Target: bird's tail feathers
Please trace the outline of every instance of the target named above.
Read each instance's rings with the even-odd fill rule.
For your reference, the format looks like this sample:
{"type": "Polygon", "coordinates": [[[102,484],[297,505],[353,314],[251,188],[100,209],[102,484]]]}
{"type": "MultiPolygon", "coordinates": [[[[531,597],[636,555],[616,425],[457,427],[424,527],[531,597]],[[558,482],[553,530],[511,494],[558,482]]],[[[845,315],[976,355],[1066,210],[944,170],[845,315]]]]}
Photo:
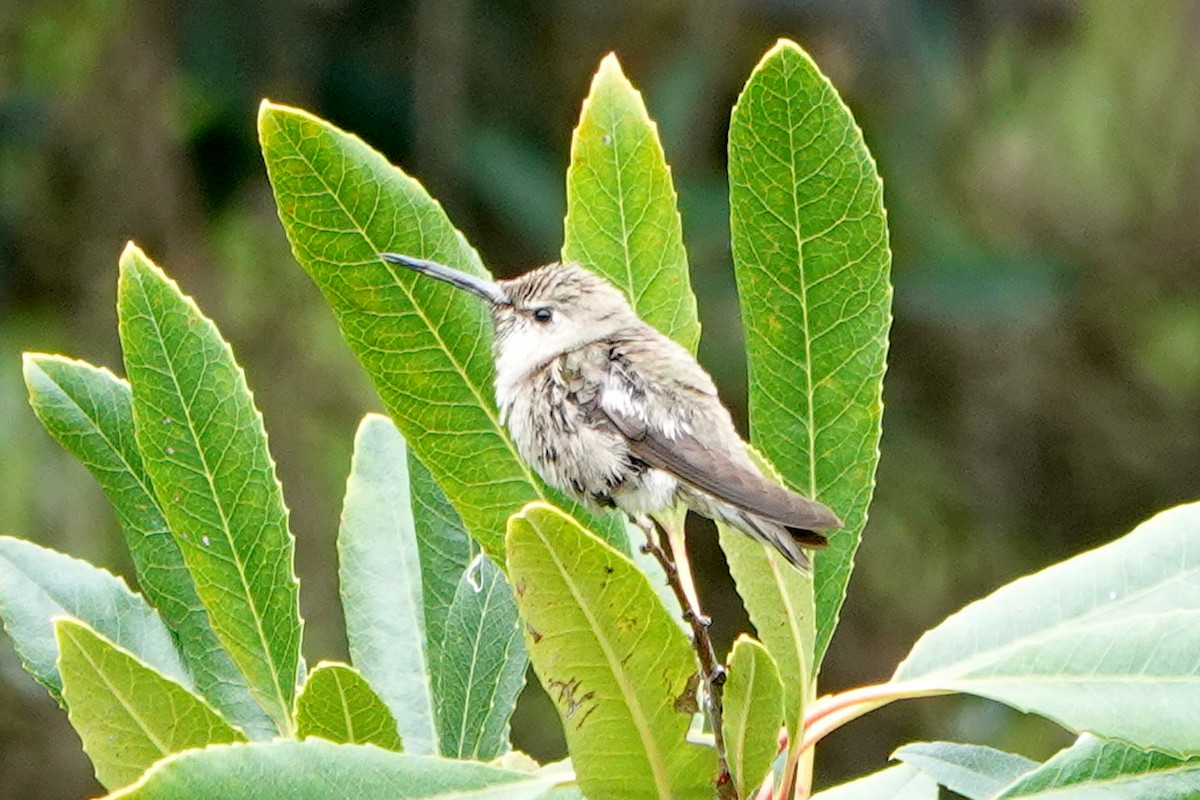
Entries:
{"type": "Polygon", "coordinates": [[[726,507],[725,521],[748,535],[755,540],[776,550],[791,564],[805,574],[811,573],[812,563],[802,547],[825,547],[828,540],[819,533],[797,528],[786,527],[733,507],[726,507]]]}

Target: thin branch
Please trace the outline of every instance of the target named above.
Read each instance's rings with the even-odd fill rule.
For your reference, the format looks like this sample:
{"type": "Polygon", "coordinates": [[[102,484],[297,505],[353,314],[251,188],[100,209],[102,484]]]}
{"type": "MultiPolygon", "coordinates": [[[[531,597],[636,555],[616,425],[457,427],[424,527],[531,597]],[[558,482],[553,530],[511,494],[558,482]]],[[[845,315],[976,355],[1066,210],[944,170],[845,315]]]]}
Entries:
{"type": "Polygon", "coordinates": [[[706,709],[712,728],[719,769],[716,784],[719,800],[736,800],[736,790],[729,771],[723,734],[723,688],[726,678],[725,670],[716,656],[708,631],[710,620],[701,613],[698,602],[694,603],[686,587],[694,587],[686,552],[682,546],[682,537],[677,543],[670,532],[663,531],[664,537],[672,551],[670,556],[658,543],[654,528],[663,529],[657,519],[652,523],[645,520],[637,520],[646,535],[646,543],[642,549],[657,559],[665,574],[669,585],[683,609],[683,618],[691,627],[702,680],[705,688],[706,709]]]}

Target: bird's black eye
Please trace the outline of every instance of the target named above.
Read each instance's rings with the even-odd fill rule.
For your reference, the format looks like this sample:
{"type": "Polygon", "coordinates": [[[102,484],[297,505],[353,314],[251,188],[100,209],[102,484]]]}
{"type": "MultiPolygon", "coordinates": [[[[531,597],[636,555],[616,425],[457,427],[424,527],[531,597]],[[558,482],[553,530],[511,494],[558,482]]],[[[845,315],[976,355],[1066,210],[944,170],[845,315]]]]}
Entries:
{"type": "Polygon", "coordinates": [[[539,307],[532,312],[532,317],[541,324],[549,323],[552,319],[553,315],[552,310],[548,307],[539,307]]]}

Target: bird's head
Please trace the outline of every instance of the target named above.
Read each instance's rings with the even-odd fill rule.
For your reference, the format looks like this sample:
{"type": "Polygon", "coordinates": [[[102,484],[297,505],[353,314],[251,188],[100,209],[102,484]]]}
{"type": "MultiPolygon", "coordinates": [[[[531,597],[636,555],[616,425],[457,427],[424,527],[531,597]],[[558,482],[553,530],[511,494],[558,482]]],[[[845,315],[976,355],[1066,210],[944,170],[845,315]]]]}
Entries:
{"type": "Polygon", "coordinates": [[[494,328],[494,352],[498,372],[522,368],[528,371],[561,354],[606,337],[640,322],[623,294],[607,281],[581,266],[555,263],[535,269],[512,279],[493,281],[465,273],[437,263],[398,254],[384,253],[380,257],[474,294],[487,302],[494,328]]]}

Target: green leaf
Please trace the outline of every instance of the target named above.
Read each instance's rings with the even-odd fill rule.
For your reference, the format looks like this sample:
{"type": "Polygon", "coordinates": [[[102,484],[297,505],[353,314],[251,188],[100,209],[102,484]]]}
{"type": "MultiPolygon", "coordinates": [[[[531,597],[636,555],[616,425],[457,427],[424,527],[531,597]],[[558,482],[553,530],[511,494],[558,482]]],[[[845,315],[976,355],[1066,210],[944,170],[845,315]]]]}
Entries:
{"type": "Polygon", "coordinates": [[[523,645],[513,593],[502,571],[488,558],[481,556],[477,564],[463,573],[448,616],[446,637],[442,647],[435,688],[442,755],[488,762],[510,749],[509,722],[525,680],[528,658],[523,645]]]}
{"type": "Polygon", "coordinates": [[[416,541],[421,568],[426,638],[430,652],[429,661],[434,670],[441,659],[440,648],[446,637],[447,620],[462,576],[478,549],[467,534],[459,516],[429,472],[409,450],[407,456],[408,479],[414,525],[418,535],[416,541]]]}
{"type": "Polygon", "coordinates": [[[24,360],[24,375],[32,407],[50,434],[93,473],[116,511],[137,572],[140,587],[174,635],[179,652],[196,683],[196,690],[254,738],[268,738],[277,732],[272,721],[249,693],[245,682],[214,634],[178,547],[169,530],[136,446],[130,385],[103,368],[57,356],[26,353],[24,360]]]}
{"type": "Polygon", "coordinates": [[[399,753],[370,746],[337,744],[315,738],[299,742],[283,740],[267,743],[220,746],[186,752],[158,762],[137,784],[107,797],[111,800],[313,800],[333,798],[387,798],[391,800],[535,800],[546,795],[560,779],[504,770],[476,763],[399,753]]]}
{"type": "MultiPolygon", "coordinates": [[[[725,555],[739,594],[757,633],[776,663],[784,690],[783,718],[793,742],[812,688],[812,662],[815,637],[813,589],[812,581],[793,567],[775,550],[722,523],[717,523],[719,542],[725,555]]],[[[782,484],[781,477],[771,464],[751,448],[751,455],[767,476],[782,484]]]]}
{"type": "Polygon", "coordinates": [[[62,683],[57,665],[58,649],[52,619],[59,616],[71,616],[82,620],[165,675],[190,687],[191,678],[181,662],[170,633],[154,610],[139,596],[130,591],[123,580],[85,562],[19,539],[0,536],[0,617],[26,670],[57,699],[61,699],[62,683]]]}
{"type": "Polygon", "coordinates": [[[301,626],[297,601],[298,586],[293,570],[293,538],[287,527],[287,515],[262,423],[242,371],[216,327],[178,287],[132,243],[122,255],[118,295],[119,331],[132,392],[137,443],[159,502],[208,613],[211,626],[248,682],[250,690],[283,731],[290,730],[290,713],[298,667],[301,626]]]}
{"type": "Polygon", "coordinates": [[[389,419],[372,413],[363,419],[357,431],[338,537],[339,580],[351,660],[380,695],[396,720],[407,751],[416,754],[438,753],[437,715],[432,689],[431,663],[426,633],[422,578],[410,490],[406,444],[389,419]]]}
{"type": "Polygon", "coordinates": [[[581,789],[590,800],[649,798],[712,798],[716,773],[715,752],[684,741],[695,707],[696,666],[687,639],[662,606],[644,576],[630,560],[558,510],[544,504],[532,504],[511,519],[507,538],[510,574],[525,630],[526,646],[537,675],[558,708],[581,789]]]}
{"type": "Polygon", "coordinates": [[[765,647],[748,636],[742,635],[735,641],[729,660],[728,679],[724,689],[724,738],[728,761],[738,798],[752,798],[768,772],[779,748],[779,734],[783,721],[783,690],[777,666],[765,647]]]}
{"type": "Polygon", "coordinates": [[[1061,751],[1035,771],[1024,776],[995,797],[999,800],[1145,800],[1194,800],[1200,796],[1200,756],[1182,761],[1160,753],[1148,753],[1123,744],[1084,735],[1071,747],[1061,751]]]}
{"type": "Polygon", "coordinates": [[[1038,763],[1022,756],[979,745],[944,742],[925,742],[905,745],[893,753],[892,757],[920,770],[947,788],[971,800],[989,800],[1023,775],[1039,767],[1038,763]]]}
{"type": "Polygon", "coordinates": [[[937,783],[919,771],[907,765],[898,765],[873,774],[823,791],[813,795],[812,800],[938,800],[939,792],[937,783]]]}
{"type": "Polygon", "coordinates": [[[623,291],[641,318],[695,353],[700,333],[695,298],[691,290],[676,194],[654,122],[650,118],[640,94],[625,77],[614,53],[604,58],[594,78],[573,138],[570,164],[567,174],[567,209],[562,256],[564,262],[576,262],[604,276],[623,291]]]}
{"type": "Polygon", "coordinates": [[[395,720],[388,708],[358,671],[346,664],[322,662],[308,676],[296,703],[296,725],[298,738],[318,736],[337,743],[352,744],[372,744],[389,750],[402,751],[402,743],[395,720]]]}
{"type": "MultiPolygon", "coordinates": [[[[502,532],[510,515],[532,500],[562,501],[561,495],[549,492],[519,456],[500,423],[492,391],[491,332],[487,312],[477,299],[379,259],[378,252],[392,251],[435,260],[477,274],[485,274],[478,256],[423,187],[358,139],[302,111],[264,102],[259,113],[260,139],[277,206],[296,259],[317,284],[336,314],[344,337],[376,386],[388,411],[411,448],[447,494],[471,534],[498,563],[503,559],[502,532]]],[[[594,528],[612,542],[624,542],[622,521],[610,513],[594,528]]],[[[579,516],[592,519],[580,506],[564,505],[579,516]]]]}
{"type": "Polygon", "coordinates": [[[61,616],[53,621],[60,654],[58,662],[69,718],[95,768],[97,780],[111,790],[133,782],[156,761],[175,752],[208,745],[244,741],[244,737],[198,697],[179,684],[167,678],[129,652],[121,649],[80,621],[61,616]]]}
{"type": "Polygon", "coordinates": [[[1167,510],[1144,523],[1123,538],[1016,581],[963,609],[923,636],[897,670],[892,681],[923,689],[965,692],[984,696],[1055,720],[1075,731],[1084,731],[1181,756],[1200,752],[1200,729],[1194,710],[1200,707],[1200,583],[1200,502],[1167,510]]]}
{"type": "Polygon", "coordinates": [[[775,464],[791,487],[830,506],[846,525],[832,535],[829,549],[814,554],[817,639],[814,664],[819,665],[835,627],[873,490],[882,415],[881,393],[890,318],[889,250],[880,179],[856,123],[831,84],[798,45],[783,39],[757,65],[732,112],[729,153],[732,246],[747,346],[751,440],[775,464]]]}

